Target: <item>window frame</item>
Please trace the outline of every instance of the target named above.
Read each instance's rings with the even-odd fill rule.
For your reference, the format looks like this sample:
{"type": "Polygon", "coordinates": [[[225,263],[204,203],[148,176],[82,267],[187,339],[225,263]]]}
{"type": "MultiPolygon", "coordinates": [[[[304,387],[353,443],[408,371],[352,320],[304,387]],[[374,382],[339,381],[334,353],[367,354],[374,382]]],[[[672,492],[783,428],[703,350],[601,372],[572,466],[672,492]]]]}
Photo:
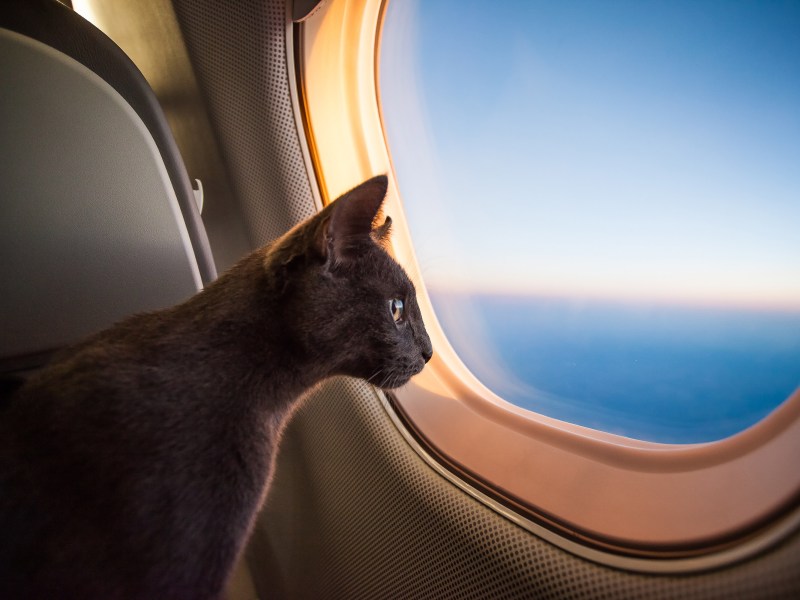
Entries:
{"type": "Polygon", "coordinates": [[[394,219],[392,250],[417,286],[420,307],[436,353],[424,372],[386,400],[387,409],[405,437],[436,470],[469,493],[527,529],[572,552],[599,562],[646,572],[685,572],[716,567],[754,554],[800,527],[800,472],[795,465],[800,453],[800,392],[796,392],[762,421],[732,437],[712,443],[677,445],[639,441],[553,419],[510,404],[482,385],[458,358],[436,318],[415,257],[392,164],[381,113],[379,77],[380,37],[388,0],[329,0],[303,21],[290,26],[298,105],[308,145],[310,166],[325,204],[372,174],[388,173],[389,187],[385,210],[394,219]]]}

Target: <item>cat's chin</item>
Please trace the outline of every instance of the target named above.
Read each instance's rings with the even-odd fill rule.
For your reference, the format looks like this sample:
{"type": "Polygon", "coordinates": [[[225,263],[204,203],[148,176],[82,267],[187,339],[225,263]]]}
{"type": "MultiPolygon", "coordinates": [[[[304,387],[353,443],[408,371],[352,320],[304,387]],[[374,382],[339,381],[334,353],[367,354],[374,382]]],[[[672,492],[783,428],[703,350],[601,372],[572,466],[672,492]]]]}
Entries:
{"type": "Polygon", "coordinates": [[[409,377],[398,380],[393,380],[377,384],[377,387],[385,391],[394,390],[404,386],[410,381],[410,377],[409,377]]]}
{"type": "Polygon", "coordinates": [[[383,379],[373,380],[371,383],[377,387],[385,391],[393,390],[402,387],[408,383],[414,375],[418,374],[419,370],[414,372],[394,373],[387,374],[383,379]]]}

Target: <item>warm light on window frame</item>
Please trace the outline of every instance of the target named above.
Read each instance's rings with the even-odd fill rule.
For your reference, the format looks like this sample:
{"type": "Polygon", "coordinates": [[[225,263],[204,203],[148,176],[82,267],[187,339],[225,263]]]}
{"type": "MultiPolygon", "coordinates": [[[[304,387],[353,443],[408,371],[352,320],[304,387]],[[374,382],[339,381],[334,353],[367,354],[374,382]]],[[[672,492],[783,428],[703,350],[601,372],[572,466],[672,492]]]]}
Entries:
{"type": "Polygon", "coordinates": [[[386,172],[390,180],[386,212],[394,218],[393,251],[417,285],[420,304],[436,353],[426,370],[392,399],[396,413],[389,411],[411,443],[442,474],[522,526],[572,552],[602,563],[650,572],[685,572],[717,567],[753,554],[795,530],[800,522],[800,469],[800,392],[795,394],[761,422],[731,438],[706,444],[674,445],[644,442],[594,430],[535,414],[506,402],[482,385],[458,359],[436,319],[415,258],[382,124],[378,79],[381,26],[388,0],[328,0],[304,22],[292,25],[289,33],[297,78],[297,99],[308,143],[310,160],[323,200],[329,201],[366,178],[386,172]]]}

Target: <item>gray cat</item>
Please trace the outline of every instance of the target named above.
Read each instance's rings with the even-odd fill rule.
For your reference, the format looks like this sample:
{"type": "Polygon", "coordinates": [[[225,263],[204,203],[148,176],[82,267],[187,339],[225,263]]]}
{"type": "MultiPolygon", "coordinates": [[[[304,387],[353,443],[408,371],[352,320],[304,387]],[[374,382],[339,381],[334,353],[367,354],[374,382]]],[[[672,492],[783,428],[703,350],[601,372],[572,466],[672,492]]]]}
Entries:
{"type": "Polygon", "coordinates": [[[383,248],[392,221],[373,229],[388,183],[382,175],[363,183],[273,243],[249,255],[201,293],[171,309],[134,316],[68,350],[13,395],[0,414],[0,598],[202,599],[219,597],[265,495],[280,424],[292,406],[311,386],[333,375],[357,376],[388,390],[403,385],[429,361],[433,351],[416,302],[414,288],[403,270],[383,248]]]}

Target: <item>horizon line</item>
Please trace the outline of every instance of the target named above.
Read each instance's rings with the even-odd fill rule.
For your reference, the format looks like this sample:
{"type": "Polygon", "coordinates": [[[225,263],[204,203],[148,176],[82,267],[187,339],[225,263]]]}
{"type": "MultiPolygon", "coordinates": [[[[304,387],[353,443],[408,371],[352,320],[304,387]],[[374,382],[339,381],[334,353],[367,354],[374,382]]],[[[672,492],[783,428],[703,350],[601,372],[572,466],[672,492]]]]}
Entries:
{"type": "Polygon", "coordinates": [[[518,298],[530,297],[537,298],[589,301],[603,301],[630,304],[648,304],[673,305],[702,308],[712,308],[774,311],[800,313],[800,298],[774,298],[756,297],[746,298],[731,296],[717,296],[682,294],[660,294],[656,292],[636,291],[619,292],[608,290],[593,289],[504,286],[490,286],[449,282],[425,281],[425,287],[430,294],[491,295],[518,298]]]}

